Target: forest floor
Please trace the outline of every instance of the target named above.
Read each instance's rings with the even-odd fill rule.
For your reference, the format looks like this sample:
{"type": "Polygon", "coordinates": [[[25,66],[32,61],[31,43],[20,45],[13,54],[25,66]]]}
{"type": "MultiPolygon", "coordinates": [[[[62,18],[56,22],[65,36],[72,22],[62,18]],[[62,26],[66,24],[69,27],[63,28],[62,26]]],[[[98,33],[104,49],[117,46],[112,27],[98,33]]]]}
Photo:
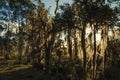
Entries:
{"type": "MultiPolygon", "coordinates": [[[[54,74],[54,76],[53,75],[49,75],[45,73],[42,69],[41,67],[39,70],[35,68],[31,67],[33,66],[29,64],[18,64],[16,61],[18,60],[5,60],[4,57],[0,56],[0,80],[61,80],[63,79],[59,79],[55,78],[55,76],[59,74],[54,74]]],[[[105,75],[106,79],[104,80],[120,80],[120,59],[116,62],[118,63],[114,62],[114,64],[107,65],[106,69],[105,70],[105,75]]],[[[119,45],[117,44],[118,46],[114,49],[116,49],[118,50],[116,50],[119,54],[118,47],[120,51],[120,49],[119,45]]]]}
{"type": "Polygon", "coordinates": [[[37,75],[39,76],[40,75],[40,71],[36,70],[37,69],[32,68],[32,65],[26,64],[17,64],[16,65],[15,60],[9,60],[5,61],[2,56],[1,58],[0,56],[0,80],[42,80],[40,79],[36,79],[38,78],[37,75]]]}
{"type": "MultiPolygon", "coordinates": [[[[63,80],[63,79],[57,79],[57,76],[59,76],[59,74],[52,75],[45,73],[45,71],[41,69],[43,68],[37,69],[39,68],[33,68],[32,65],[28,64],[19,64],[15,61],[17,60],[7,60],[7,61],[4,59],[5,58],[0,56],[0,80],[63,80]]],[[[67,80],[65,78],[64,80],[67,80]]]]}
{"type": "Polygon", "coordinates": [[[57,80],[53,78],[55,78],[55,76],[50,75],[44,72],[46,71],[42,69],[44,68],[37,69],[39,68],[33,68],[33,66],[32,65],[23,63],[24,64],[18,64],[16,60],[7,60],[7,61],[2,57],[0,55],[0,80],[57,80]]]}
{"type": "MultiPolygon", "coordinates": [[[[46,77],[50,77],[41,71],[43,70],[38,70],[32,67],[32,65],[26,64],[15,64],[15,60],[9,60],[5,61],[1,56],[0,59],[0,80],[52,80],[54,79],[49,79],[46,77]]],[[[107,76],[106,74],[107,80],[120,80],[120,67],[116,66],[111,66],[107,71],[107,76]]]]}

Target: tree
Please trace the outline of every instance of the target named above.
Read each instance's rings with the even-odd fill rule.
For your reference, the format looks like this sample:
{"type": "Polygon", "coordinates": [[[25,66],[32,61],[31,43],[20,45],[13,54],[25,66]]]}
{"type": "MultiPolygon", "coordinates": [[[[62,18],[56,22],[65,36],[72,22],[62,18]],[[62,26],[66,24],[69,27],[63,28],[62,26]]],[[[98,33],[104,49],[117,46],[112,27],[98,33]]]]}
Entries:
{"type": "Polygon", "coordinates": [[[93,62],[93,80],[95,79],[96,69],[96,63],[97,65],[96,60],[96,49],[97,51],[96,44],[96,31],[97,31],[99,26],[106,25],[106,24],[108,25],[112,22],[114,22],[115,16],[114,18],[115,14],[114,15],[113,10],[109,8],[110,7],[106,5],[104,1],[105,0],[99,1],[94,1],[90,0],[92,1],[87,0],[83,0],[79,1],[78,0],[74,0],[74,5],[75,5],[80,8],[75,8],[79,10],[75,10],[79,12],[79,17],[82,23],[82,33],[81,40],[83,52],[83,61],[84,75],[85,75],[84,80],[86,76],[87,64],[86,65],[87,55],[85,43],[85,34],[86,34],[85,32],[87,24],[90,23],[90,25],[93,25],[94,29],[94,47],[93,62]],[[102,11],[107,10],[108,10],[108,13],[107,14],[102,11]],[[110,17],[107,17],[107,15],[110,15],[110,17]]]}
{"type": "Polygon", "coordinates": [[[27,21],[27,13],[32,9],[30,8],[34,8],[34,7],[33,3],[29,0],[24,1],[20,0],[18,1],[14,0],[12,1],[8,1],[10,7],[13,12],[14,15],[11,17],[15,18],[12,20],[18,22],[18,29],[17,33],[18,41],[18,57],[19,63],[21,63],[22,57],[23,42],[23,35],[24,25],[26,24],[25,21],[26,19],[27,21]]]}

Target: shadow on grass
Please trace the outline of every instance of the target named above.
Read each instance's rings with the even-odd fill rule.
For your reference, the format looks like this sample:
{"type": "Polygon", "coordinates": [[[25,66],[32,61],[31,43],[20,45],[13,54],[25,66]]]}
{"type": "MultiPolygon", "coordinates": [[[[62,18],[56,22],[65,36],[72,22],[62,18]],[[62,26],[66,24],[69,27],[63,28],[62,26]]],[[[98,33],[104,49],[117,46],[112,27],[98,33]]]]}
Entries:
{"type": "Polygon", "coordinates": [[[25,69],[21,69],[16,71],[12,71],[8,72],[0,73],[0,80],[33,80],[34,76],[33,78],[34,71],[33,68],[29,68],[25,69]]]}
{"type": "MultiPolygon", "coordinates": [[[[43,71],[43,68],[37,69],[32,67],[28,67],[24,68],[25,67],[25,64],[21,69],[20,67],[22,65],[15,67],[15,66],[11,68],[12,70],[7,71],[9,70],[7,70],[3,72],[0,72],[0,80],[72,80],[69,78],[70,74],[68,77],[68,73],[63,73],[67,71],[68,70],[63,71],[65,70],[62,70],[66,68],[54,69],[57,67],[53,66],[51,67],[54,68],[50,70],[52,70],[51,73],[46,73],[44,69],[43,71]],[[15,68],[20,68],[18,69],[15,68]]],[[[26,67],[27,66],[29,65],[26,65],[26,67]]],[[[78,73],[80,73],[79,71],[78,73]]]]}
{"type": "Polygon", "coordinates": [[[12,67],[10,67],[2,68],[4,69],[0,71],[0,80],[47,80],[46,77],[45,75],[44,77],[44,72],[41,71],[43,70],[38,70],[29,65],[16,65],[12,67]]]}

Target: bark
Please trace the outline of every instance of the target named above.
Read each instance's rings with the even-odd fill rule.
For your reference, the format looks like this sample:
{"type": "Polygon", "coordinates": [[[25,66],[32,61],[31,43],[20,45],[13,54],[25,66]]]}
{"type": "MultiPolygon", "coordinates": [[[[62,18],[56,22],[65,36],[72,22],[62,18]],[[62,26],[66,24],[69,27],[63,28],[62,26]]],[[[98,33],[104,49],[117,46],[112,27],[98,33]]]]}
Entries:
{"type": "Polygon", "coordinates": [[[7,25],[8,27],[8,29],[6,37],[5,48],[6,48],[5,55],[5,59],[8,60],[9,59],[8,54],[10,53],[9,46],[9,41],[10,43],[9,38],[9,31],[10,33],[9,28],[9,24],[7,25]]]}
{"type": "Polygon", "coordinates": [[[86,27],[85,23],[84,22],[83,27],[81,38],[81,41],[83,53],[83,68],[84,80],[86,80],[86,66],[87,68],[86,61],[86,56],[87,56],[85,44],[85,35],[86,31],[85,33],[86,27]]]}
{"type": "Polygon", "coordinates": [[[10,58],[8,57],[9,51],[9,37],[7,37],[7,42],[5,43],[8,43],[4,46],[6,46],[5,56],[5,60],[8,60],[10,58]]]}
{"type": "Polygon", "coordinates": [[[59,0],[56,0],[56,8],[54,12],[55,16],[56,15],[59,5],[58,4],[59,0]]]}
{"type": "Polygon", "coordinates": [[[95,80],[96,76],[96,25],[94,25],[94,48],[93,61],[93,80],[95,80]]]}
{"type": "Polygon", "coordinates": [[[50,63],[50,56],[51,52],[50,48],[50,44],[47,45],[47,42],[45,45],[45,62],[46,72],[49,73],[50,63]]]}
{"type": "MultiPolygon", "coordinates": [[[[23,41],[21,31],[22,33],[22,26],[20,26],[21,22],[19,21],[22,21],[22,18],[20,18],[18,23],[19,25],[18,24],[19,29],[18,38],[19,36],[18,41],[18,55],[19,65],[21,63],[22,57],[22,45],[23,41]]],[[[22,9],[21,8],[21,4],[20,2],[19,10],[21,11],[22,9]]],[[[21,12],[20,13],[21,15],[21,12]]]]}
{"type": "Polygon", "coordinates": [[[71,31],[72,30],[68,29],[68,51],[70,58],[71,61],[72,59],[72,46],[71,35],[71,31]]]}
{"type": "Polygon", "coordinates": [[[22,41],[23,43],[22,38],[20,27],[19,28],[20,32],[19,30],[19,35],[18,48],[18,57],[19,63],[21,63],[22,57],[22,41]]]}
{"type": "Polygon", "coordinates": [[[55,40],[56,33],[53,32],[51,35],[49,35],[49,37],[47,39],[46,43],[45,43],[45,67],[46,67],[46,72],[49,73],[49,70],[50,70],[50,59],[51,59],[51,54],[53,49],[53,45],[55,40]],[[51,36],[51,37],[50,36],[51,36]],[[50,38],[49,37],[50,37],[50,38]],[[48,39],[49,38],[49,39],[48,39]]]}
{"type": "Polygon", "coordinates": [[[105,51],[105,53],[103,53],[103,80],[105,79],[105,66],[106,56],[108,53],[108,46],[109,48],[108,42],[109,38],[108,37],[108,31],[109,27],[107,26],[105,26],[105,33],[107,44],[105,51]]]}
{"type": "Polygon", "coordinates": [[[75,52],[75,60],[78,56],[78,49],[77,42],[76,31],[75,32],[74,37],[75,35],[74,40],[74,47],[75,49],[74,48],[75,52]]]}

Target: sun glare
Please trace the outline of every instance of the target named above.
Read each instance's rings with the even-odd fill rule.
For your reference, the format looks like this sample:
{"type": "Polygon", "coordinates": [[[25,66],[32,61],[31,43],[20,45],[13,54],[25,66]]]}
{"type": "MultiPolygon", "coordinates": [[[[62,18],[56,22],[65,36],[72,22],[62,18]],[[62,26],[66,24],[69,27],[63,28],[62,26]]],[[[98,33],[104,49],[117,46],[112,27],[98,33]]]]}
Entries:
{"type": "MultiPolygon", "coordinates": [[[[86,34],[85,38],[88,38],[89,34],[94,32],[93,31],[90,27],[87,27],[86,30],[86,34]]],[[[99,42],[101,41],[101,33],[100,35],[101,31],[98,31],[98,33],[96,33],[96,41],[99,42]]]]}

